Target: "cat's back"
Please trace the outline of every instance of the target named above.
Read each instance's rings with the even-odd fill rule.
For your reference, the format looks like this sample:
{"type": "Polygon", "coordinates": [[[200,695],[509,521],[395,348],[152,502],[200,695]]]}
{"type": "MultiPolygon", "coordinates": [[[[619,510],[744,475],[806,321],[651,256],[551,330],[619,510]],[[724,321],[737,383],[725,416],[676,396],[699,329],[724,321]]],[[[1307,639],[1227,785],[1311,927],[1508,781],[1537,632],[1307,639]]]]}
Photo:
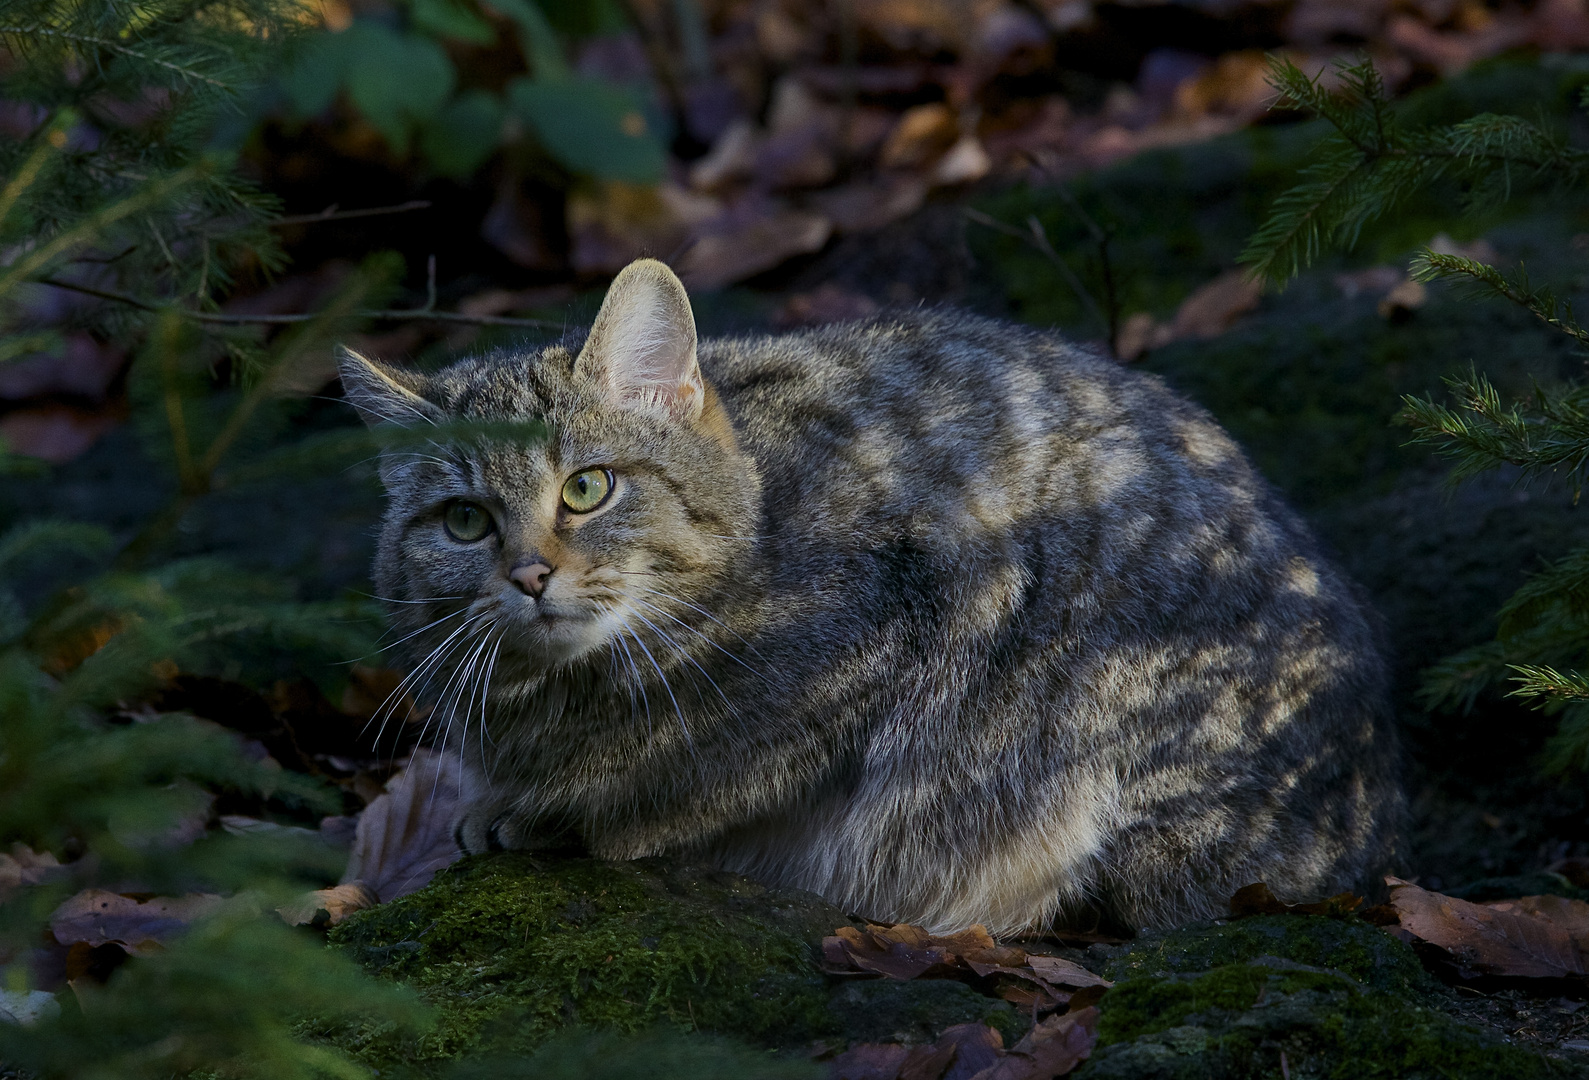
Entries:
{"type": "Polygon", "coordinates": [[[700,361],[763,476],[765,511],[773,533],[803,544],[815,537],[866,546],[896,538],[937,552],[994,544],[1036,528],[1063,524],[1070,540],[1119,553],[1159,545],[1162,558],[1174,561],[1173,547],[1197,534],[1208,540],[1265,535],[1277,552],[1307,543],[1297,525],[1217,421],[1155,378],[1045,333],[951,311],[915,310],[795,334],[703,341],[700,361]]]}

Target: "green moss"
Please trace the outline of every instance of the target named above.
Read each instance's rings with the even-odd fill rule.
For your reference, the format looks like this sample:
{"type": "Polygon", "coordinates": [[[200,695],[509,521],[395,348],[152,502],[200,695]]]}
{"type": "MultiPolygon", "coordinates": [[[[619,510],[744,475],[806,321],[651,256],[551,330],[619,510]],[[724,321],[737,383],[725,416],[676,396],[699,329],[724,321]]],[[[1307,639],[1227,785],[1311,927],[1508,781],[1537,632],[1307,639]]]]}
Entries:
{"type": "Polygon", "coordinates": [[[439,1010],[440,1025],[417,1046],[398,1046],[383,1031],[335,1032],[336,1042],[371,1065],[436,1061],[468,1052],[524,1053],[562,1027],[575,1024],[633,1032],[662,1023],[727,1033],[768,1045],[798,1043],[836,1029],[825,982],[816,965],[818,941],[845,921],[841,913],[808,894],[766,889],[740,877],[653,860],[625,863],[572,860],[543,863],[521,853],[509,853],[466,860],[418,893],[357,915],[332,931],[332,943],[381,976],[406,982],[439,1010]]]}
{"type": "Polygon", "coordinates": [[[850,981],[835,988],[829,1005],[844,1040],[860,1042],[896,1041],[910,1043],[929,1042],[949,1026],[980,1021],[999,1030],[1007,1046],[1013,1044],[1030,1025],[1029,1020],[1006,1001],[990,998],[960,981],[931,979],[902,982],[891,980],[850,981]]]}
{"type": "Polygon", "coordinates": [[[634,1080],[637,1076],[652,1080],[818,1080],[823,1074],[821,1067],[809,1061],[779,1057],[734,1041],[661,1028],[630,1037],[611,1032],[567,1031],[554,1036],[530,1056],[512,1058],[488,1057],[463,1063],[445,1073],[447,1080],[634,1080]]]}
{"type": "Polygon", "coordinates": [[[1391,994],[1369,990],[1341,973],[1303,966],[1275,958],[1260,958],[1251,962],[1224,965],[1205,972],[1136,978],[1120,984],[1101,1001],[1100,1048],[1079,1075],[1080,1079],[1244,1080],[1278,1076],[1282,1057],[1293,1080],[1434,1080],[1525,1080],[1552,1075],[1550,1064],[1540,1056],[1503,1043],[1435,1011],[1391,994]]]}
{"type": "Polygon", "coordinates": [[[1144,938],[1118,950],[1106,965],[1106,975],[1114,981],[1197,972],[1263,957],[1274,957],[1297,964],[1344,973],[1372,990],[1406,994],[1423,994],[1436,988],[1408,945],[1361,919],[1314,916],[1275,915],[1247,918],[1220,925],[1202,925],[1144,938]]]}

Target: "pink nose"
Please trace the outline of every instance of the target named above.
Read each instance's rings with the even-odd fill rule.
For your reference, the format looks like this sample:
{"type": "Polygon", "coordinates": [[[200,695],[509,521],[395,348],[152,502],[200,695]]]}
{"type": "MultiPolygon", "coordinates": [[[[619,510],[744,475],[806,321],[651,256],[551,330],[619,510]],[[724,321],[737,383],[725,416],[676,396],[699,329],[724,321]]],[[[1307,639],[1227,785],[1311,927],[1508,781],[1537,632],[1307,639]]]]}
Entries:
{"type": "Polygon", "coordinates": [[[516,567],[508,575],[522,592],[529,596],[537,598],[543,593],[546,583],[553,571],[552,567],[539,561],[516,567]]]}

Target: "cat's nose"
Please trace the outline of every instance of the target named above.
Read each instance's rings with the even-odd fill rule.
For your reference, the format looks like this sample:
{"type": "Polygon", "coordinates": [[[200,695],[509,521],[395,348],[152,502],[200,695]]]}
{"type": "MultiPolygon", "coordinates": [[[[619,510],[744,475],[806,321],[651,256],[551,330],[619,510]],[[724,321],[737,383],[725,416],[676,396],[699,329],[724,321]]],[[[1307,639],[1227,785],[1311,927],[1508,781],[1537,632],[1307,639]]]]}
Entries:
{"type": "Polygon", "coordinates": [[[554,569],[545,562],[537,561],[515,567],[508,576],[522,592],[529,596],[539,598],[543,592],[547,582],[554,569]]]}

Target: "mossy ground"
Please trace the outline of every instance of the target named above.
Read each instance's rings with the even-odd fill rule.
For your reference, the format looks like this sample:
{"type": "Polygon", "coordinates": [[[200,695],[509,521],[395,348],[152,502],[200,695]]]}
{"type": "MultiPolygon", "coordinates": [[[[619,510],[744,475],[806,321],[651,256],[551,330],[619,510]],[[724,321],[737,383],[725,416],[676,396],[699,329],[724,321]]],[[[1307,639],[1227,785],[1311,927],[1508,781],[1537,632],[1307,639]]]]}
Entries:
{"type": "Polygon", "coordinates": [[[1189,928],[1122,947],[1105,968],[1119,982],[1100,1002],[1099,1051],[1078,1075],[1093,1080],[1241,1080],[1280,1076],[1283,1053],[1286,1072],[1296,1080],[1418,1080],[1439,1077],[1449,1080],[1514,1080],[1568,1074],[1543,1057],[1456,1022],[1439,1010],[1440,988],[1427,976],[1407,945],[1358,918],[1264,916],[1216,926],[1189,928]]]}
{"type": "MultiPolygon", "coordinates": [[[[357,915],[333,931],[331,942],[379,974],[410,985],[436,1009],[439,1024],[415,1044],[373,1028],[317,1031],[387,1077],[627,1076],[623,1062],[648,1064],[643,1075],[791,1080],[811,1073],[798,1052],[815,1039],[837,1047],[857,1042],[926,1043],[952,1025],[979,1021],[999,1029],[1010,1046],[1031,1019],[979,987],[948,980],[889,981],[826,976],[819,968],[819,940],[847,921],[841,912],[809,894],[768,889],[734,875],[652,859],[625,864],[507,854],[468,859],[416,894],[357,915]]],[[[1117,983],[1103,999],[1099,1050],[1085,1077],[1248,1078],[1276,1076],[1282,1050],[1293,1078],[1440,1077],[1455,1080],[1558,1075],[1537,1055],[1498,1042],[1442,1013],[1443,991],[1402,941],[1355,917],[1262,916],[1143,937],[1126,945],[1089,950],[1089,964],[1117,983]]]]}
{"type": "Polygon", "coordinates": [[[416,894],[357,915],[332,932],[332,943],[380,975],[412,985],[438,1011],[439,1025],[415,1047],[394,1046],[377,1032],[339,1032],[338,1040],[371,1065],[386,1057],[435,1062],[467,1052],[523,1053],[560,1028],[576,1024],[633,1033],[660,1024],[727,1033],[768,1045],[792,1045],[833,1031],[839,1026],[828,1010],[828,985],[816,966],[820,938],[846,921],[841,913],[810,895],[769,890],[738,877],[648,860],[623,865],[576,859],[542,863],[524,854],[512,853],[464,861],[416,894]]]}

